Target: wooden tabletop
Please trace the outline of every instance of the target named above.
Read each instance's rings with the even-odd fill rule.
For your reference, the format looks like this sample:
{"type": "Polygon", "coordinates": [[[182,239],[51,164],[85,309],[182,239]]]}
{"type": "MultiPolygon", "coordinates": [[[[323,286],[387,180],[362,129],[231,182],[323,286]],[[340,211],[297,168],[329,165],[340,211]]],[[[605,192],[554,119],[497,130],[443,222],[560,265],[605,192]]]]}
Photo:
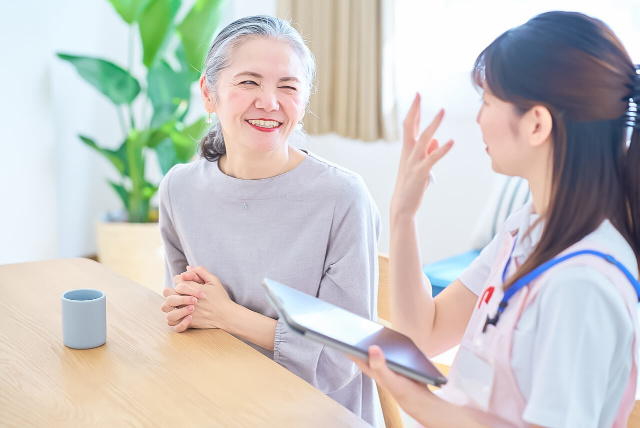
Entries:
{"type": "Polygon", "coordinates": [[[163,300],[161,296],[93,261],[86,259],[66,259],[0,266],[0,426],[207,426],[252,427],[259,426],[304,427],[368,426],[365,422],[290,372],[237,339],[221,330],[192,330],[178,334],[166,325],[160,306],[163,300]],[[65,347],[62,342],[60,294],[75,288],[93,288],[105,291],[107,298],[107,343],[101,347],[89,350],[76,350],[65,347]]]}

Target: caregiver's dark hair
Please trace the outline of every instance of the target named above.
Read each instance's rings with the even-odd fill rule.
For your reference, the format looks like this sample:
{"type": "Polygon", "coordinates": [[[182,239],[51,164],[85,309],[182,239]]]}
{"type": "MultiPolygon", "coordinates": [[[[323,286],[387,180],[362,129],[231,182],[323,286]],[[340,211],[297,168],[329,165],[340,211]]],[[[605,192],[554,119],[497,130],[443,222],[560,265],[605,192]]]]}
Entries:
{"type": "Polygon", "coordinates": [[[640,77],[625,48],[609,27],[600,21],[579,13],[567,12],[546,12],[502,34],[485,49],[476,60],[472,78],[479,87],[487,85],[493,94],[502,100],[513,104],[523,114],[537,104],[548,108],[553,120],[552,185],[548,209],[541,218],[545,225],[540,241],[528,259],[505,284],[505,289],[532,269],[552,258],[596,229],[604,219],[609,219],[630,244],[637,256],[640,248],[640,120],[634,116],[633,107],[640,103],[640,77]],[[628,147],[627,142],[628,132],[635,125],[628,147]]]}

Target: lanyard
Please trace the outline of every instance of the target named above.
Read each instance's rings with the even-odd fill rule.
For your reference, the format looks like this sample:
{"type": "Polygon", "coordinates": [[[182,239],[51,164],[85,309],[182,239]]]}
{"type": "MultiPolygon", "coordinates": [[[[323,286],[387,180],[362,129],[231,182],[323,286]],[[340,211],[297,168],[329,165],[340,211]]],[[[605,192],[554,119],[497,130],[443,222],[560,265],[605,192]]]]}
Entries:
{"type": "MultiPolygon", "coordinates": [[[[488,316],[482,331],[485,332],[489,324],[496,325],[501,315],[504,311],[511,297],[550,268],[568,259],[582,255],[592,255],[600,257],[617,267],[627,278],[633,286],[640,300],[640,282],[630,273],[628,269],[612,256],[593,250],[580,250],[563,256],[554,258],[537,267],[522,277],[517,281],[505,292],[497,310],[496,315],[492,318],[488,316]]],[[[502,275],[503,285],[505,281],[507,272],[517,241],[517,236],[502,275]]]]}

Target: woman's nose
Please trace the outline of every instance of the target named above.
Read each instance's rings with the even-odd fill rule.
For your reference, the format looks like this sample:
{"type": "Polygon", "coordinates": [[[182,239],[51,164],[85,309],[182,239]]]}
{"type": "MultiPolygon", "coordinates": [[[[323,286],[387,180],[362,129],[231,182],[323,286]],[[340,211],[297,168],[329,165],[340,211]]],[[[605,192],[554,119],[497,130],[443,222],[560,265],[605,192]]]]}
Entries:
{"type": "Polygon", "coordinates": [[[263,91],[257,98],[255,104],[256,108],[262,109],[266,111],[275,111],[279,110],[279,103],[275,93],[267,91],[263,91]]]}

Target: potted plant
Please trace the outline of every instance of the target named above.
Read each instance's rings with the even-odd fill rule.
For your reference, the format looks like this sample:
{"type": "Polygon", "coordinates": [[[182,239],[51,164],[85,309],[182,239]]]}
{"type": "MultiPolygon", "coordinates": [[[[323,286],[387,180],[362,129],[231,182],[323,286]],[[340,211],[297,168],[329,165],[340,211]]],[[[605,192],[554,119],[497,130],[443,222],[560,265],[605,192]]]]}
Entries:
{"type": "Polygon", "coordinates": [[[145,167],[149,153],[154,151],[163,175],[175,164],[187,162],[194,156],[198,142],[207,130],[204,116],[188,125],[185,120],[190,104],[191,86],[199,79],[201,66],[221,18],[224,0],[197,0],[180,23],[176,18],[182,0],[109,0],[119,15],[130,26],[129,63],[126,69],[107,60],[95,57],[57,53],[59,58],[70,63],[83,78],[111,101],[118,111],[124,140],[116,150],[99,145],[92,136],[78,135],[81,141],[108,159],[120,175],[120,180],[108,182],[123,203],[122,215],[110,214],[96,224],[98,260],[115,270],[157,291],[162,289],[163,261],[162,241],[157,223],[157,209],[151,206],[151,200],[158,188],[158,183],[149,182],[145,177],[145,167]],[[141,75],[134,77],[132,55],[133,40],[137,28],[143,50],[142,65],[137,67],[141,75]],[[134,116],[134,102],[142,113],[134,116]]]}

